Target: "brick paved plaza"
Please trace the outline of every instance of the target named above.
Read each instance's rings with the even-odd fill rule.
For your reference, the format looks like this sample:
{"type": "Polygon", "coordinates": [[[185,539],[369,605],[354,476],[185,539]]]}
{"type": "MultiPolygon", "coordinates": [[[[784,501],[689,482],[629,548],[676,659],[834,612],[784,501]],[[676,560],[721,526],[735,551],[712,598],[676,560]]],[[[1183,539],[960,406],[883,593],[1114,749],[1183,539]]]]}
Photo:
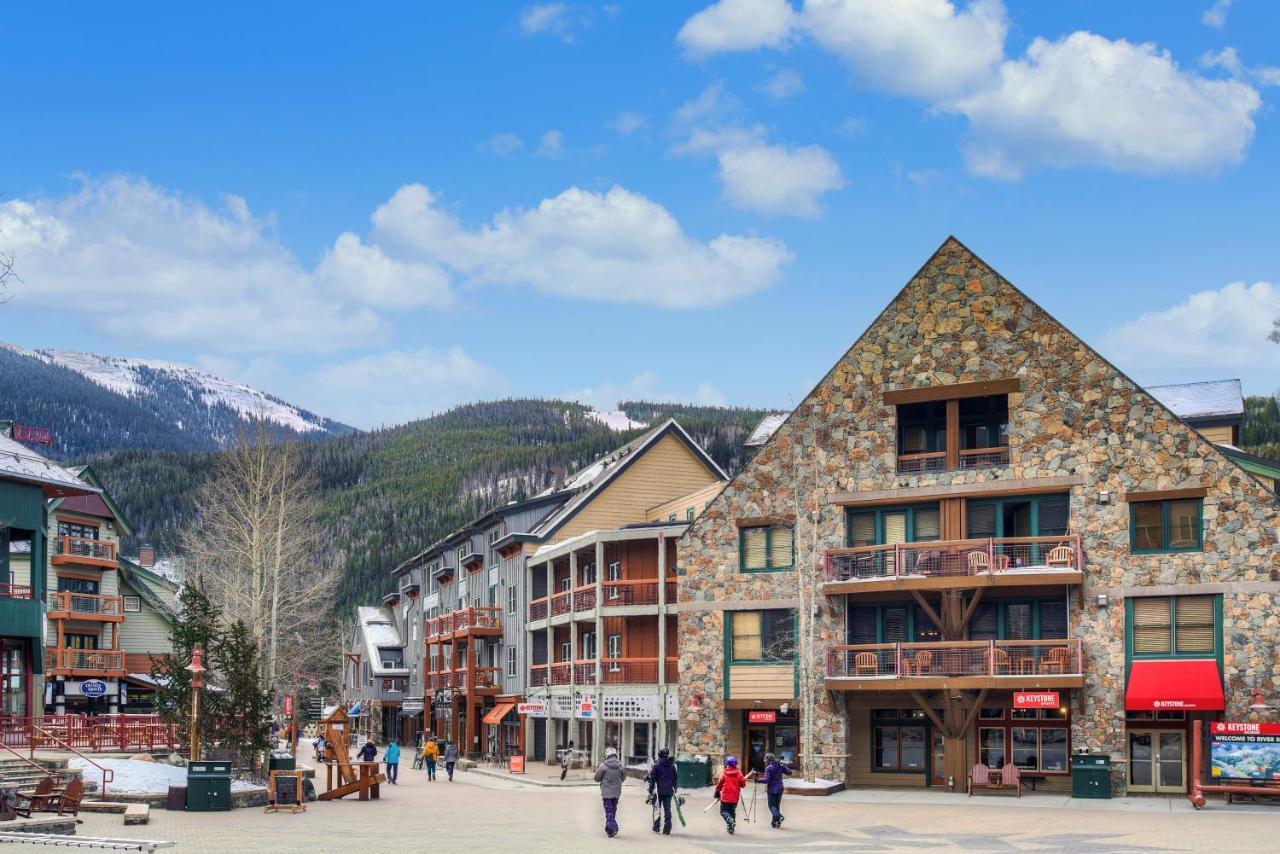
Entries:
{"type": "MultiPolygon", "coordinates": [[[[242,809],[227,813],[174,813],[154,809],[149,826],[124,828],[119,816],[85,815],[81,835],[173,839],[181,852],[421,852],[445,846],[452,852],[465,845],[533,852],[604,851],[918,851],[1055,851],[1118,854],[1125,852],[1256,852],[1275,850],[1280,808],[1212,803],[1203,813],[1193,813],[1185,800],[1130,799],[1100,804],[1028,795],[1019,800],[996,796],[973,798],[888,790],[847,792],[826,799],[789,797],[783,807],[788,819],[784,830],[772,831],[767,823],[739,823],[737,835],[729,837],[714,812],[700,812],[710,799],[709,789],[693,795],[684,809],[690,825],[669,839],[654,836],[646,826],[649,814],[641,784],[629,780],[620,807],[621,836],[611,841],[604,836],[597,789],[583,786],[553,787],[520,784],[471,772],[459,772],[457,782],[426,783],[422,773],[405,768],[399,786],[384,786],[382,800],[362,803],[355,800],[311,804],[306,814],[264,814],[260,809],[242,809]]],[[[762,792],[756,809],[767,818],[762,792]]]]}

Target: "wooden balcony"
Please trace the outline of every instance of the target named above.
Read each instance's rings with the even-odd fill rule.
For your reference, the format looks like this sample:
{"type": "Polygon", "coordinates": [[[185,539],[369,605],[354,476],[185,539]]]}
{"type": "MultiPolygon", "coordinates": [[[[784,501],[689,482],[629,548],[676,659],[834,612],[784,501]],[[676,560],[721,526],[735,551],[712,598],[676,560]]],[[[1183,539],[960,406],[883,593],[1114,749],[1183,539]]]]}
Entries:
{"type": "MultiPolygon", "coordinates": [[[[658,684],[659,658],[632,658],[630,659],[605,659],[601,661],[601,676],[602,684],[658,684]]],[[[666,681],[672,682],[677,660],[673,657],[669,657],[666,662],[664,677],[666,681]]]]}
{"type": "Polygon", "coordinates": [[[878,691],[984,688],[1029,689],[1083,687],[1083,654],[1078,639],[1043,639],[1024,641],[977,641],[848,645],[833,646],[827,654],[826,687],[833,690],[878,691]]]}
{"type": "Polygon", "coordinates": [[[110,622],[121,622],[124,618],[122,597],[68,592],[55,592],[48,595],[48,615],[50,619],[74,619],[110,622]]]}
{"type": "MultiPolygon", "coordinates": [[[[572,613],[591,612],[596,608],[598,595],[601,608],[637,606],[657,606],[659,602],[659,583],[656,578],[630,580],[602,581],[597,594],[597,585],[593,583],[547,597],[542,597],[529,602],[529,621],[536,621],[572,613]]],[[[674,605],[677,595],[677,583],[673,578],[666,581],[666,602],[674,605]]]]}
{"type": "Polygon", "coordinates": [[[478,606],[458,610],[426,621],[426,638],[437,641],[455,637],[478,636],[502,636],[502,628],[500,616],[502,610],[497,606],[478,606]]]}
{"type": "Polygon", "coordinates": [[[545,664],[539,665],[531,665],[529,672],[529,683],[530,687],[543,687],[549,684],[550,673],[549,675],[550,665],[545,664]]]}
{"type": "Polygon", "coordinates": [[[81,565],[89,565],[106,568],[115,568],[117,564],[116,559],[116,547],[114,543],[94,539],[68,536],[55,537],[51,560],[54,565],[76,564],[81,565]]]}
{"type": "Polygon", "coordinates": [[[897,473],[902,474],[911,474],[1007,466],[1009,462],[1009,448],[1001,447],[970,449],[959,449],[957,463],[953,465],[948,462],[946,451],[903,454],[897,456],[897,473]]]}
{"type": "Polygon", "coordinates": [[[29,600],[33,598],[33,590],[30,585],[22,584],[0,583],[0,598],[17,599],[29,600]]]}
{"type": "Polygon", "coordinates": [[[1055,537],[997,538],[924,542],[832,549],[825,552],[823,591],[829,595],[836,595],[905,590],[926,590],[1082,584],[1084,559],[1080,535],[1069,534],[1055,537]]]}
{"type": "Polygon", "coordinates": [[[529,621],[536,621],[546,619],[549,612],[549,597],[541,597],[530,602],[529,609],[529,621]]]}
{"type": "Polygon", "coordinates": [[[120,677],[124,676],[124,653],[119,650],[89,650],[62,648],[46,648],[46,673],[55,676],[75,676],[120,677]]]}

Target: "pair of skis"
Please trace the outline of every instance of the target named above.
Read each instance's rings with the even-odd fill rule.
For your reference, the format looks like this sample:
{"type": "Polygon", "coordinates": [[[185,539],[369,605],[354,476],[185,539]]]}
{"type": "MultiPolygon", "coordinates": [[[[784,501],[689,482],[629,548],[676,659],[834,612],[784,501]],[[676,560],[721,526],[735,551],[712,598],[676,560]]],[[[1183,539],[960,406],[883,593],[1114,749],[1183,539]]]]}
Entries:
{"type": "MultiPolygon", "coordinates": [[[[663,818],[659,796],[654,795],[652,798],[652,825],[654,832],[659,832],[663,818]]],[[[685,799],[677,794],[673,796],[675,812],[681,827],[688,827],[682,811],[682,807],[685,799]]]]}

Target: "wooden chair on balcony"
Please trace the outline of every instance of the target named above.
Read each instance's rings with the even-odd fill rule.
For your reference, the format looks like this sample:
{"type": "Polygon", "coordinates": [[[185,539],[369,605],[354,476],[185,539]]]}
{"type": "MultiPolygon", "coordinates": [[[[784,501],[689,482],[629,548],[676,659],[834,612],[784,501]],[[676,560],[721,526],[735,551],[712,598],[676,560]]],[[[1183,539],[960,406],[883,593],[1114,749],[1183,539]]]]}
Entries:
{"type": "Polygon", "coordinates": [[[916,675],[923,675],[932,671],[934,655],[932,651],[924,650],[916,653],[912,662],[912,668],[916,675]]]}
{"type": "Polygon", "coordinates": [[[997,675],[1006,674],[1009,672],[1011,664],[1008,652],[1002,649],[995,649],[990,652],[990,666],[993,673],[997,675]]]}
{"type": "Polygon", "coordinates": [[[984,572],[990,570],[990,555],[985,551],[970,551],[967,556],[967,563],[970,574],[975,574],[979,572],[984,572]]]}
{"type": "Polygon", "coordinates": [[[1040,663],[1040,674],[1047,674],[1052,673],[1063,674],[1067,673],[1071,656],[1070,651],[1067,647],[1054,647],[1041,656],[1040,663]]]}
{"type": "Polygon", "coordinates": [[[1075,560],[1075,550],[1067,544],[1060,544],[1049,551],[1046,563],[1050,567],[1074,568],[1075,560]]]}
{"type": "Polygon", "coordinates": [[[862,652],[856,654],[854,658],[854,669],[855,675],[869,675],[873,676],[878,675],[879,669],[878,656],[872,652],[862,652]]]}

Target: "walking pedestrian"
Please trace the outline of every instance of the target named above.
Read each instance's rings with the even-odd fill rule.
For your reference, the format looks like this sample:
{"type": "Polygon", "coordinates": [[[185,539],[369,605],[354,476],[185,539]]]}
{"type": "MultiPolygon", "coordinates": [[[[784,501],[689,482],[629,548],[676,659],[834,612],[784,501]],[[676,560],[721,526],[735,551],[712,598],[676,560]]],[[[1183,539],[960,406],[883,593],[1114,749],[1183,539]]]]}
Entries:
{"type": "Polygon", "coordinates": [[[439,757],[439,749],[435,738],[431,737],[426,742],[423,747],[422,753],[428,776],[428,781],[435,781],[436,775],[437,761],[439,757]]]}
{"type": "Polygon", "coordinates": [[[398,773],[398,766],[400,758],[401,749],[396,739],[392,739],[386,748],[384,754],[384,760],[386,767],[388,781],[393,785],[397,785],[398,773]]]}
{"type": "Polygon", "coordinates": [[[616,817],[618,801],[621,795],[623,782],[625,778],[625,769],[619,759],[618,752],[614,747],[608,747],[605,752],[604,760],[595,772],[594,779],[599,783],[605,818],[605,833],[611,838],[617,835],[619,828],[616,817]]]}
{"type": "Polygon", "coordinates": [[[453,782],[455,766],[458,759],[458,750],[455,742],[449,742],[444,752],[444,761],[449,781],[453,782]]]}
{"type": "Polygon", "coordinates": [[[367,762],[371,762],[375,760],[377,753],[377,749],[371,740],[366,740],[365,744],[358,752],[357,756],[360,761],[367,762]]]}
{"type": "Polygon", "coordinates": [[[720,814],[726,824],[728,834],[734,834],[736,823],[736,811],[746,779],[738,767],[738,760],[731,756],[725,759],[725,767],[716,783],[715,790],[716,796],[720,802],[720,814]]]}
{"type": "MultiPolygon", "coordinates": [[[[771,827],[780,828],[785,818],[780,811],[780,805],[784,791],[785,777],[792,774],[792,769],[771,752],[766,754],[765,759],[766,764],[763,779],[766,786],[767,802],[772,818],[771,827]]],[[[756,776],[754,771],[751,776],[756,776]]]]}
{"type": "MultiPolygon", "coordinates": [[[[653,764],[646,778],[648,785],[648,803],[653,804],[656,800],[661,806],[662,811],[661,824],[661,832],[666,835],[670,835],[672,828],[672,801],[676,794],[678,775],[676,766],[667,747],[659,748],[657,761],[653,764]]],[[[651,829],[656,833],[660,831],[660,818],[655,815],[651,829]]]]}

